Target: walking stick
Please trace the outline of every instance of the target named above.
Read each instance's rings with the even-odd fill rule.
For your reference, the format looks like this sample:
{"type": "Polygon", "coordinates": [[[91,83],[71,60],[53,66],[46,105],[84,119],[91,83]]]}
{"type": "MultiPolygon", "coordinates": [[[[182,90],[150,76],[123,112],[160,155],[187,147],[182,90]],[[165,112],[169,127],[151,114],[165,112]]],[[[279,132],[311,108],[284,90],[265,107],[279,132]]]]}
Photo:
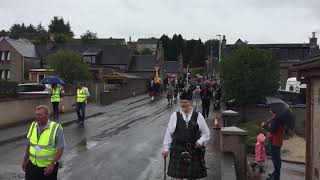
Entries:
{"type": "Polygon", "coordinates": [[[166,169],[167,165],[166,161],[166,157],[164,157],[164,180],[166,180],[167,175],[166,174],[166,169]]]}

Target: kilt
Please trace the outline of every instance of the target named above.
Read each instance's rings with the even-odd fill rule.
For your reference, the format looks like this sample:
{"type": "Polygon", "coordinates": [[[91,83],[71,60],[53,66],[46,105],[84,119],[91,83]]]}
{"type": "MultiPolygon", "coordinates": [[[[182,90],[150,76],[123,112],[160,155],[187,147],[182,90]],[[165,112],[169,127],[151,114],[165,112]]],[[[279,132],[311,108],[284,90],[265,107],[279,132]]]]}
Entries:
{"type": "Polygon", "coordinates": [[[167,175],[173,178],[178,178],[195,179],[199,179],[203,178],[207,176],[207,172],[204,159],[205,154],[203,150],[201,149],[194,149],[192,153],[191,152],[192,157],[190,162],[186,161],[181,158],[181,148],[171,148],[170,153],[170,157],[167,175]]]}

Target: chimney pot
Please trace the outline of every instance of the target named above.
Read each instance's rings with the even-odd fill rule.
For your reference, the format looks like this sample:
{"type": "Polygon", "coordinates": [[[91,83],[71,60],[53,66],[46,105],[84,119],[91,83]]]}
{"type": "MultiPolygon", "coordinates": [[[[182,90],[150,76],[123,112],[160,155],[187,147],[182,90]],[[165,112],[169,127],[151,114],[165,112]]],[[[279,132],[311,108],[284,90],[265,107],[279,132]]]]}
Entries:
{"type": "Polygon", "coordinates": [[[316,32],[312,32],[312,38],[315,38],[316,36],[316,32]]]}

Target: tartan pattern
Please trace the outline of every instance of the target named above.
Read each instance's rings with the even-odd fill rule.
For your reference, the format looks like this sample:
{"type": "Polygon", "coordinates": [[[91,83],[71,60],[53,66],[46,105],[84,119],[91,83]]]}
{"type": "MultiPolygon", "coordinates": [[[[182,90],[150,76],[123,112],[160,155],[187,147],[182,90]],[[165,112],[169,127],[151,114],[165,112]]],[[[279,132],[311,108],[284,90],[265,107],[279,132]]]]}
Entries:
{"type": "Polygon", "coordinates": [[[170,157],[168,171],[167,173],[169,177],[176,178],[196,179],[200,179],[203,178],[207,176],[207,174],[204,157],[205,153],[200,149],[195,149],[193,153],[192,152],[192,157],[191,162],[186,161],[181,158],[181,152],[182,152],[181,148],[174,148],[176,149],[171,149],[170,153],[170,157]]]}

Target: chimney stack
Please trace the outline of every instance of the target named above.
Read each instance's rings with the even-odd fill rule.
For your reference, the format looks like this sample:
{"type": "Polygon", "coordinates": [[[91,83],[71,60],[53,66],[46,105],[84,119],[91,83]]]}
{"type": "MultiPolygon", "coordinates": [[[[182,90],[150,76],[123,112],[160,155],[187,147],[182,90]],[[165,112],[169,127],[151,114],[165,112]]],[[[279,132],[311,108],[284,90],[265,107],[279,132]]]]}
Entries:
{"type": "Polygon", "coordinates": [[[312,32],[312,37],[310,39],[310,46],[311,48],[315,48],[318,47],[316,35],[316,32],[312,32]]]}
{"type": "Polygon", "coordinates": [[[223,51],[226,47],[227,43],[226,37],[227,36],[223,35],[222,43],[221,47],[222,45],[222,49],[223,51]]]}

